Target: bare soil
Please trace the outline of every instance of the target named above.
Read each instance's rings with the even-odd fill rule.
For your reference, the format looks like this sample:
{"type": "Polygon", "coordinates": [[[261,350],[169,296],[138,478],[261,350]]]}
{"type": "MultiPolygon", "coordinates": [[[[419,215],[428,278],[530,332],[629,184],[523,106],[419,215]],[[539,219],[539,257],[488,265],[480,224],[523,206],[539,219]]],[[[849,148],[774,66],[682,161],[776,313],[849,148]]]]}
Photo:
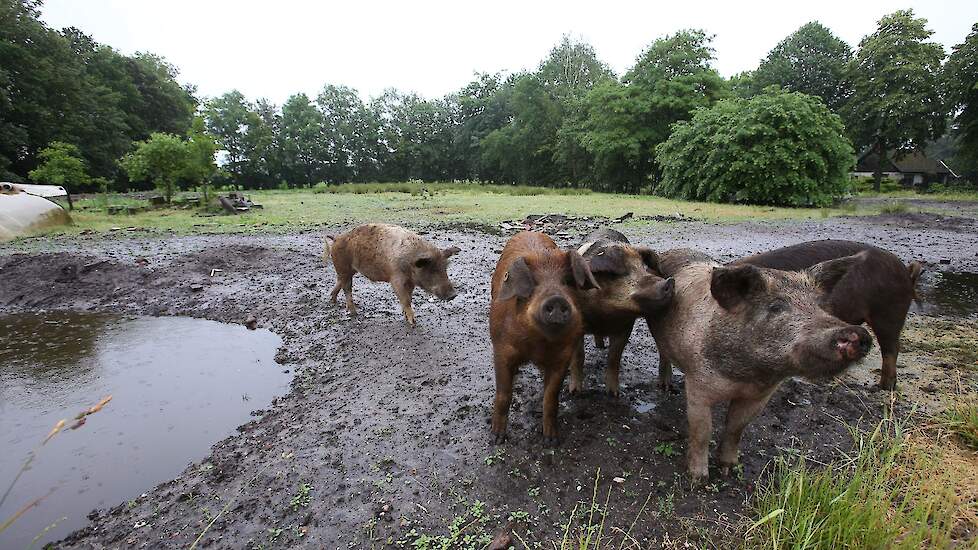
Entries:
{"type": "MultiPolygon", "coordinates": [[[[744,435],[742,474],[724,480],[715,471],[708,486],[692,489],[685,474],[685,408],[682,392],[663,394],[657,389],[657,354],[644,323],[638,324],[623,359],[622,398],[608,398],[600,381],[606,354],[588,342],[586,393],[577,397],[562,396],[559,423],[563,444],[552,450],[541,446],[541,382],[534,368],[525,368],[517,382],[507,444],[491,446],[488,426],[494,389],[487,321],[490,275],[506,237],[457,227],[429,230],[427,236],[440,246],[457,245],[462,249],[448,269],[461,294],[452,302],[435,302],[416,292],[417,328],[407,328],[390,286],[354,279],[354,295],[362,314],[353,319],[326,300],[336,274],[321,263],[322,232],[281,235],[30,239],[0,251],[0,313],[57,309],[198,317],[227,322],[244,322],[249,315],[284,339],[277,360],[298,372],[289,392],[213,448],[211,454],[131,503],[92,512],[90,525],[55,545],[64,548],[187,548],[199,537],[202,548],[312,547],[317,548],[408,546],[420,536],[446,534],[453,519],[473,536],[512,530],[527,542],[558,540],[572,509],[590,511],[594,484],[599,471],[598,503],[610,492],[605,530],[618,541],[634,522],[630,535],[643,548],[690,542],[697,546],[731,546],[747,502],[771,459],[782,454],[805,454],[815,463],[829,463],[852,446],[848,425],[868,426],[877,422],[892,397],[873,388],[880,360],[876,354],[832,384],[787,381],[744,435]]],[[[657,248],[694,247],[724,260],[813,238],[844,238],[878,244],[905,259],[927,260],[929,270],[978,271],[976,219],[929,214],[899,214],[799,222],[728,224],[681,222],[619,227],[634,240],[657,248]]],[[[936,383],[940,393],[955,389],[945,364],[916,360],[911,352],[900,358],[898,410],[909,415],[921,385],[936,383]]],[[[557,241],[561,245],[576,244],[577,234],[557,241]]]]}

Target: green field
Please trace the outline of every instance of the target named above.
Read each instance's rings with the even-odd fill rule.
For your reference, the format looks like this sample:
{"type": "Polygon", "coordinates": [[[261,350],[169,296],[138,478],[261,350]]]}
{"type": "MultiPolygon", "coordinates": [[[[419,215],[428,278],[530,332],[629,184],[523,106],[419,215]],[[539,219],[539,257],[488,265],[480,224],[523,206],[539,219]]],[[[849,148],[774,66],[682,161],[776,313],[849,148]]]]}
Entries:
{"type": "MultiPolygon", "coordinates": [[[[811,208],[784,208],[677,201],[653,196],[592,193],[569,194],[540,188],[514,188],[515,194],[494,190],[446,188],[422,185],[396,184],[388,188],[404,188],[413,192],[391,192],[376,188],[371,192],[325,192],[318,190],[255,191],[246,193],[249,198],[265,208],[237,215],[210,214],[195,208],[165,208],[130,215],[106,213],[104,198],[87,198],[76,201],[72,216],[75,226],[48,230],[48,234],[74,234],[88,230],[100,232],[136,227],[181,233],[200,233],[260,231],[279,232],[325,226],[339,226],[370,221],[397,223],[411,226],[446,223],[483,224],[494,225],[507,220],[521,219],[530,214],[557,213],[574,216],[600,216],[615,218],[631,211],[637,219],[643,216],[681,216],[711,221],[771,220],[816,218],[855,213],[852,208],[815,209],[811,208]]],[[[108,204],[132,205],[135,201],[127,197],[113,196],[108,198],[108,204]]],[[[629,223],[642,224],[650,222],[636,219],[629,223]]]]}

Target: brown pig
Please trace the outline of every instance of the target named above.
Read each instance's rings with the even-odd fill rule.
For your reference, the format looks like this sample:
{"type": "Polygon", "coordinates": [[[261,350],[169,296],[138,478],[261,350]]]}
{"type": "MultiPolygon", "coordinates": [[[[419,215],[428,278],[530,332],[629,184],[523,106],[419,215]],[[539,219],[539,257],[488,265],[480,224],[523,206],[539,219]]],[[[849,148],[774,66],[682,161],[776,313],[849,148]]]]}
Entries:
{"type": "Polygon", "coordinates": [[[899,338],[912,300],[916,297],[915,287],[923,266],[916,261],[906,265],[894,254],[868,244],[838,240],[822,240],[802,243],[739,259],[727,265],[751,264],[755,266],[794,271],[806,269],[822,261],[858,254],[860,259],[820,302],[820,306],[833,315],[851,324],[868,324],[877,337],[882,357],[880,388],[894,390],[896,385],[896,367],[899,350],[899,338]]]}
{"type": "Polygon", "coordinates": [[[747,265],[724,267],[690,251],[677,250],[661,253],[659,265],[664,274],[676,278],[676,297],[665,314],[648,319],[662,357],[676,364],[685,374],[688,423],[688,469],[694,480],[701,481],[708,477],[708,449],[712,431],[712,407],[720,403],[728,403],[727,417],[719,448],[719,461],[724,471],[737,463],[739,442],[746,426],[760,411],[783,380],[795,376],[819,379],[835,376],[866,355],[872,343],[869,332],[861,326],[850,325],[830,315],[818,306],[820,295],[831,290],[860,259],[850,256],[820,263],[804,271],[788,272],[747,265]]]}
{"type": "MultiPolygon", "coordinates": [[[[619,395],[619,375],[622,354],[630,336],[636,319],[643,316],[654,316],[670,304],[674,293],[674,280],[661,278],[657,272],[657,254],[649,248],[630,245],[628,239],[618,231],[606,228],[597,230],[588,235],[578,251],[587,262],[601,288],[577,291],[577,300],[581,310],[585,333],[594,335],[596,346],[603,347],[603,338],[608,337],[610,342],[605,377],[605,385],[608,392],[615,396],[619,395]]],[[[569,389],[572,393],[583,389],[584,342],[582,338],[577,345],[571,365],[571,378],[569,389]]]]}
{"type": "Polygon", "coordinates": [[[549,236],[536,232],[521,232],[510,239],[504,248],[492,277],[490,313],[490,333],[493,349],[496,389],[491,430],[497,444],[505,440],[513,382],[520,366],[528,362],[534,363],[542,373],[544,384],[543,411],[543,434],[545,444],[552,446],[558,443],[557,420],[558,395],[577,342],[583,337],[583,324],[574,291],[599,287],[586,262],[576,251],[560,250],[549,236]]]}
{"type": "Polygon", "coordinates": [[[338,236],[327,235],[323,257],[327,264],[331,259],[337,274],[337,281],[329,297],[334,304],[341,288],[345,292],[347,310],[354,315],[358,312],[352,298],[352,280],[355,273],[360,273],[372,281],[381,281],[390,283],[401,305],[407,321],[411,326],[415,326],[415,317],[411,303],[413,289],[417,286],[443,300],[452,300],[457,294],[447,274],[448,259],[460,250],[456,247],[439,249],[413,232],[398,226],[382,224],[364,224],[338,236]]]}

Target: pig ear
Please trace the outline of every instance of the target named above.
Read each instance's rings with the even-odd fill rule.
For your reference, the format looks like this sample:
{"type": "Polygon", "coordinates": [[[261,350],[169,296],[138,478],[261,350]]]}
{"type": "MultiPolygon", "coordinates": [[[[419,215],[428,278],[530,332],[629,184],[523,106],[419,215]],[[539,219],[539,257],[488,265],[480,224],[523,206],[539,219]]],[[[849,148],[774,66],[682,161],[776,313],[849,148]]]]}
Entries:
{"type": "Polygon", "coordinates": [[[635,247],[635,249],[639,254],[643,262],[649,270],[659,273],[659,259],[657,253],[649,247],[635,247]]]}
{"type": "Polygon", "coordinates": [[[811,277],[822,291],[827,293],[832,291],[834,287],[845,274],[862,259],[862,253],[854,255],[822,262],[811,267],[806,270],[811,277]]]}
{"type": "Polygon", "coordinates": [[[512,263],[504,276],[500,292],[496,300],[505,301],[515,296],[521,298],[527,298],[531,296],[536,284],[532,274],[524,258],[522,256],[512,263]]]}
{"type": "Polygon", "coordinates": [[[574,281],[577,287],[584,290],[600,288],[592,273],[587,261],[576,251],[572,250],[567,252],[574,281]]]}
{"type": "Polygon", "coordinates": [[[623,275],[628,272],[623,253],[618,247],[610,246],[599,251],[588,259],[589,266],[592,273],[602,273],[614,275],[623,275]]]}
{"type": "Polygon", "coordinates": [[[763,290],[766,286],[762,273],[757,267],[750,265],[744,265],[733,267],[717,267],[713,268],[711,279],[711,294],[722,307],[729,310],[744,301],[751,293],[763,290]]]}
{"type": "Polygon", "coordinates": [[[457,246],[453,246],[443,250],[442,253],[443,257],[447,259],[461,251],[460,250],[457,246]]]}

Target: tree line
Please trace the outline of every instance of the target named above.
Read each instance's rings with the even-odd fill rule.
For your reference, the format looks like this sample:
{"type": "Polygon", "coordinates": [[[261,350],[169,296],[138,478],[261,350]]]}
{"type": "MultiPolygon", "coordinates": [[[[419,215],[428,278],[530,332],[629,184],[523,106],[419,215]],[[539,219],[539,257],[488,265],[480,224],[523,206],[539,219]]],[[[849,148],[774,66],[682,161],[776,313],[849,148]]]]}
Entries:
{"type": "Polygon", "coordinates": [[[187,144],[204,139],[193,128],[196,114],[219,150],[221,170],[183,169],[176,183],[203,178],[249,188],[310,185],[321,182],[472,180],[590,188],[618,192],[664,191],[676,196],[771,202],[763,197],[782,192],[797,195],[791,203],[818,203],[834,193],[853,165],[853,152],[870,148],[884,151],[921,149],[938,138],[954,152],[954,168],[976,174],[978,167],[978,25],[949,55],[934,41],[926,21],[907,9],[885,16],[854,50],[817,21],[806,24],[776,45],[754,70],[725,79],[714,68],[713,36],[691,28],[654,40],[623,75],[616,75],[589,44],[565,36],[531,72],[479,74],[461,89],[436,99],[390,89],[365,101],[355,89],[327,83],[315,97],[296,93],[279,106],[264,99],[253,100],[234,90],[203,102],[176,82],[177,70],[153,54],[122,55],[74,29],[50,30],[38,18],[39,0],[0,0],[0,177],[17,178],[44,166],[44,152],[53,142],[75,147],[90,174],[125,188],[149,176],[119,161],[154,133],[175,136],[187,144]],[[730,172],[716,171],[740,159],[739,176],[764,179],[772,162],[788,163],[792,168],[776,174],[787,184],[748,192],[730,187],[730,172]],[[831,179],[824,190],[810,191],[815,179],[831,179]],[[694,142],[702,131],[713,132],[714,142],[694,142]],[[684,181],[690,178],[713,178],[715,182],[684,181]],[[771,138],[791,140],[788,148],[771,138]]]}

